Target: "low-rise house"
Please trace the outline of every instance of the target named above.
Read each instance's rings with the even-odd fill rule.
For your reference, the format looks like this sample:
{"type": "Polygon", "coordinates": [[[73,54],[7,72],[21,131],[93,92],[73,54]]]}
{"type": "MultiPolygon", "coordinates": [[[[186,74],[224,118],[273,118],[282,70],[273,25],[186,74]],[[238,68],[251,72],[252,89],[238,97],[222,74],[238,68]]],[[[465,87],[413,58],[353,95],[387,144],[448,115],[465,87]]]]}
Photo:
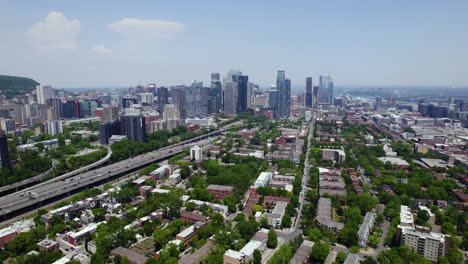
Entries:
{"type": "Polygon", "coordinates": [[[53,252],[58,250],[59,246],[58,242],[48,239],[44,239],[46,240],[43,240],[38,243],[37,244],[39,248],[40,251],[53,252]]]}
{"type": "Polygon", "coordinates": [[[302,264],[309,263],[311,253],[314,242],[306,240],[304,240],[300,247],[298,249],[293,257],[290,262],[290,264],[302,264]]]}
{"type": "Polygon", "coordinates": [[[212,184],[207,187],[207,189],[210,193],[214,195],[214,198],[219,200],[223,200],[224,196],[229,195],[234,195],[234,187],[231,186],[217,185],[212,184]]]}

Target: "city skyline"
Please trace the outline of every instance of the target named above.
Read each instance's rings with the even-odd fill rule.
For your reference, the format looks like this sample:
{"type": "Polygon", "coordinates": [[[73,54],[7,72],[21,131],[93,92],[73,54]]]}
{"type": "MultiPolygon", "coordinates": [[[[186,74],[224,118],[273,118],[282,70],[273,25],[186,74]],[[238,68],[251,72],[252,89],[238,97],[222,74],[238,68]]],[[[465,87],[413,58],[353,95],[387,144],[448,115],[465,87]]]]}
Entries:
{"type": "Polygon", "coordinates": [[[225,73],[230,69],[236,68],[249,73],[249,80],[264,87],[274,84],[276,70],[286,70],[293,86],[305,84],[305,77],[331,74],[342,85],[417,86],[421,85],[462,86],[468,84],[466,70],[468,38],[464,32],[468,25],[467,17],[468,3],[454,0],[450,5],[438,1],[383,3],[327,3],[311,1],[288,5],[266,5],[262,3],[248,3],[248,8],[241,4],[219,4],[214,2],[173,4],[144,1],[137,5],[104,1],[84,4],[63,3],[51,0],[41,4],[6,1],[2,6],[0,21],[5,26],[0,29],[5,41],[0,44],[0,55],[6,63],[0,64],[0,74],[30,77],[42,83],[62,88],[95,87],[121,87],[155,82],[159,85],[189,85],[192,80],[201,80],[208,85],[211,71],[225,73]],[[247,41],[232,41],[232,36],[243,35],[247,41]],[[279,20],[275,14],[284,9],[289,10],[279,20]],[[428,23],[434,14],[438,15],[438,24],[428,23]]]}

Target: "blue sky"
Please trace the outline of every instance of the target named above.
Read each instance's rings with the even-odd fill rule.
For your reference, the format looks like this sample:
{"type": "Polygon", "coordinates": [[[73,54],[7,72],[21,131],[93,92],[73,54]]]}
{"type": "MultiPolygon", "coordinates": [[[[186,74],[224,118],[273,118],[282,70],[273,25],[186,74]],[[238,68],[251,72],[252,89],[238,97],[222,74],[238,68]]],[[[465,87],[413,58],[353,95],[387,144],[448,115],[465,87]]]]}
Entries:
{"type": "Polygon", "coordinates": [[[274,83],[276,71],[282,68],[295,86],[303,84],[307,76],[313,76],[315,84],[319,74],[331,74],[337,85],[440,85],[455,86],[468,84],[468,1],[433,1],[429,0],[399,1],[382,0],[324,1],[135,1],[102,0],[94,1],[51,0],[47,1],[30,1],[0,0],[0,74],[27,76],[56,87],[83,87],[126,86],[151,83],[162,85],[189,84],[193,79],[208,82],[211,71],[224,74],[230,69],[238,69],[249,75],[249,79],[264,86],[274,83]]]}

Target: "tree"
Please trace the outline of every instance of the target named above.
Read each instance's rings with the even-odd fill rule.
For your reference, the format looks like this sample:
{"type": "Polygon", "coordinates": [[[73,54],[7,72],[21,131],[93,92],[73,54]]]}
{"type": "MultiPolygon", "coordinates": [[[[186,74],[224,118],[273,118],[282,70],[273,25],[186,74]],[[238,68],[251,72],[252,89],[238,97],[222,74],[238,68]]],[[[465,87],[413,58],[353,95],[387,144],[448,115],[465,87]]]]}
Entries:
{"type": "Polygon", "coordinates": [[[262,206],[260,205],[254,205],[253,207],[252,205],[252,210],[254,213],[259,212],[263,211],[262,210],[262,206]]]}
{"type": "Polygon", "coordinates": [[[260,220],[260,225],[262,228],[266,228],[270,225],[269,224],[268,218],[263,216],[260,220]]]}
{"type": "Polygon", "coordinates": [[[419,210],[417,214],[417,220],[418,224],[422,225],[422,224],[426,223],[429,219],[430,217],[429,213],[425,210],[419,210]]]}
{"type": "Polygon", "coordinates": [[[253,253],[253,263],[256,264],[261,264],[262,259],[262,255],[260,251],[257,249],[255,249],[253,253]]]}
{"type": "Polygon", "coordinates": [[[170,234],[164,229],[156,229],[153,233],[153,240],[155,244],[155,247],[158,249],[162,248],[168,241],[170,234]]]}
{"type": "Polygon", "coordinates": [[[330,247],[324,243],[320,241],[318,242],[316,242],[312,248],[311,256],[312,260],[319,262],[323,262],[326,258],[328,255],[330,251],[330,247]]]}
{"type": "Polygon", "coordinates": [[[347,256],[347,255],[344,251],[340,251],[340,253],[339,251],[335,259],[335,262],[339,264],[342,264],[345,260],[347,256]]]}
{"type": "Polygon", "coordinates": [[[357,229],[349,225],[345,225],[343,229],[340,232],[337,238],[340,243],[345,245],[349,247],[357,244],[358,240],[357,229]]]}
{"type": "Polygon", "coordinates": [[[270,229],[267,236],[267,247],[270,248],[274,248],[276,247],[278,242],[277,235],[276,231],[274,229],[270,229]]]}
{"type": "Polygon", "coordinates": [[[289,214],[285,214],[282,219],[281,225],[283,228],[287,228],[291,227],[292,223],[292,220],[290,215],[289,214]]]}
{"type": "Polygon", "coordinates": [[[223,201],[224,205],[226,205],[227,206],[230,213],[236,212],[237,207],[236,204],[236,200],[233,196],[229,195],[225,195],[227,196],[224,196],[223,201]]]}

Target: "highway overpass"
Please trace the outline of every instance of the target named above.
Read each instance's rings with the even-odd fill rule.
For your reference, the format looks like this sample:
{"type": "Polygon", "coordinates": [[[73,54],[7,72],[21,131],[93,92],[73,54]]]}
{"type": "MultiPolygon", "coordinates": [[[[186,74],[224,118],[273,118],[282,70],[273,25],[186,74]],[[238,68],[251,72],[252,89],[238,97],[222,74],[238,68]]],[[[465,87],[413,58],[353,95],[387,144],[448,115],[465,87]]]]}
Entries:
{"type": "Polygon", "coordinates": [[[37,208],[74,194],[80,191],[109,181],[138,170],[152,163],[161,161],[173,156],[182,153],[183,149],[197,142],[219,135],[230,127],[236,124],[231,124],[230,126],[169,146],[157,150],[156,155],[152,152],[146,153],[102,167],[76,175],[65,178],[61,177],[55,178],[50,180],[0,198],[0,222],[7,220],[27,212],[37,209],[37,208]]]}

